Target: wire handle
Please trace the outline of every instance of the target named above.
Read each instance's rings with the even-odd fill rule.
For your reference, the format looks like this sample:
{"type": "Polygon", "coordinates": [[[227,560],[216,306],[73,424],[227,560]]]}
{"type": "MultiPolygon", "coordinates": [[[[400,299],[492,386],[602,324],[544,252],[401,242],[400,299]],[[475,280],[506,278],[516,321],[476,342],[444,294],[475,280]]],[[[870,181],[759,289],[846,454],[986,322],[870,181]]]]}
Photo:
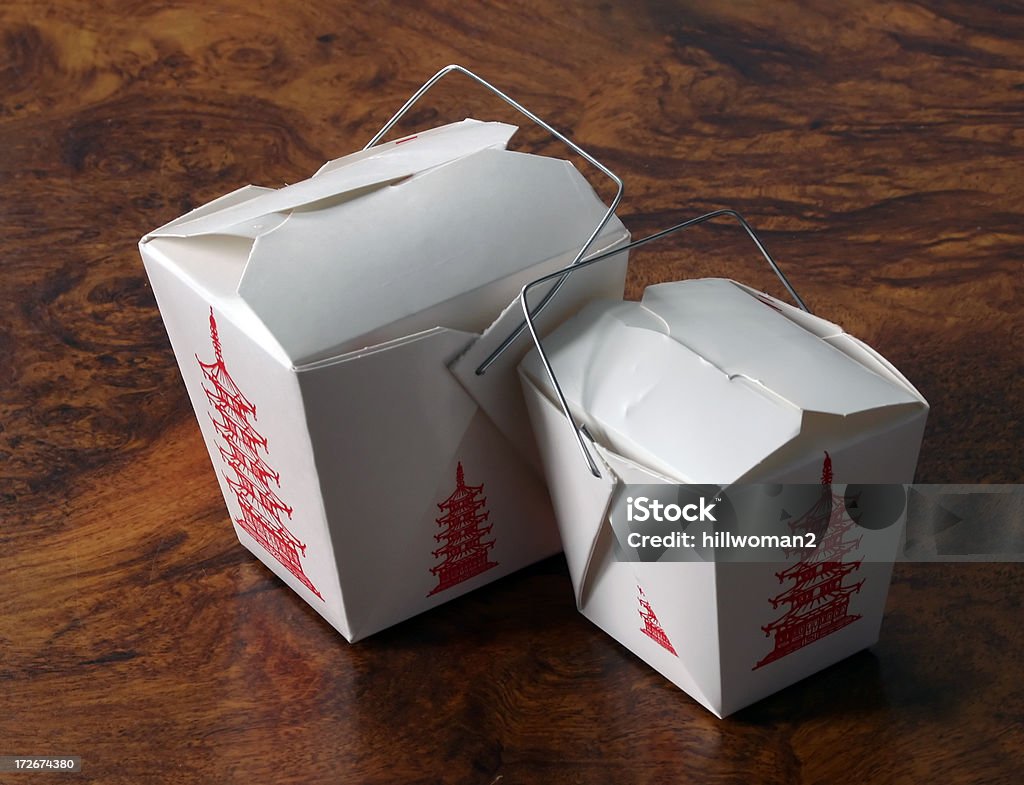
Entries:
{"type": "Polygon", "coordinates": [[[520,294],[520,301],[524,316],[524,321],[534,341],[540,358],[555,391],[561,406],[589,469],[593,476],[600,479],[601,474],[594,459],[584,441],[585,428],[577,425],[540,340],[534,324],[534,317],[538,311],[531,313],[527,301],[527,295],[531,289],[548,281],[561,276],[560,284],[573,271],[590,266],[629,250],[674,233],[722,216],[728,216],[736,219],[751,239],[801,310],[811,313],[804,301],[798,294],[753,229],[739,213],[731,209],[720,209],[691,219],[598,255],[574,262],[572,270],[561,270],[541,277],[524,285],[520,294]]]}
{"type": "Polygon", "coordinates": [[[578,265],[586,253],[613,215],[621,200],[623,193],[623,184],[621,179],[609,169],[563,134],[506,94],[476,74],[459,65],[451,64],[441,69],[415,92],[398,111],[377,133],[363,149],[368,149],[378,144],[383,137],[434,85],[448,74],[454,72],[463,74],[492,93],[563,143],[574,152],[612,180],[616,186],[616,194],[601,220],[580,249],[570,264],[545,280],[561,276],[557,284],[546,293],[532,313],[526,313],[527,318],[489,354],[476,370],[476,375],[483,375],[487,370],[522,333],[527,327],[527,320],[539,315],[562,286],[570,268],[578,265]]]}

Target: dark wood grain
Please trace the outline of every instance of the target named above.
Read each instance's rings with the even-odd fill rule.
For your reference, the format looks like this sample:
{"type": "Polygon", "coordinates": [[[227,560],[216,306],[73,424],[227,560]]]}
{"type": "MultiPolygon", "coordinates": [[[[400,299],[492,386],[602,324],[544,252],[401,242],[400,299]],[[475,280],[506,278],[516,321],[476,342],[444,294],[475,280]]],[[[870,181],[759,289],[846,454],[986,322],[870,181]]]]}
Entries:
{"type": "MultiPolygon", "coordinates": [[[[477,69],[588,147],[628,183],[622,216],[637,236],[714,206],[736,206],[757,226],[813,308],[874,345],[917,384],[933,405],[918,477],[929,482],[1021,482],[1024,450],[1024,282],[1024,7],[1016,3],[618,3],[268,3],[13,2],[0,13],[0,753],[82,754],[85,782],[656,783],[1019,782],[1024,744],[1023,570],[1017,565],[904,566],[898,570],[880,645],[722,722],[714,718],[575,613],[564,562],[556,558],[351,647],[236,543],[134,245],[141,233],[248,181],[274,186],[304,178],[326,159],[359,148],[417,85],[450,60],[477,69]]],[[[714,274],[775,287],[735,228],[706,227],[635,256],[629,281],[632,297],[654,280],[714,274]]],[[[506,109],[455,80],[415,112],[409,127],[474,116],[513,120],[506,109]]],[[[3,782],[50,781],[35,775],[0,775],[3,782]]],[[[525,147],[542,149],[540,136],[526,134],[525,147]]]]}

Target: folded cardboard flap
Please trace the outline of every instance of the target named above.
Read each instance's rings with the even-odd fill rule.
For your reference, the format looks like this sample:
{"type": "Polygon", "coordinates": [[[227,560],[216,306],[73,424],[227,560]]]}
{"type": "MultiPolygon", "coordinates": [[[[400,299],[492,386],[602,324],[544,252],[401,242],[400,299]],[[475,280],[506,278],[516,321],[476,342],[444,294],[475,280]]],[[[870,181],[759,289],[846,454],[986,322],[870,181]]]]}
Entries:
{"type": "Polygon", "coordinates": [[[150,233],[143,241],[156,237],[196,237],[212,234],[250,234],[248,228],[254,221],[346,194],[360,192],[372,186],[382,186],[489,147],[503,148],[517,129],[511,124],[468,120],[439,127],[408,138],[367,149],[329,162],[310,178],[279,189],[248,187],[260,192],[253,198],[238,201],[231,199],[238,191],[190,213],[150,233]]]}
{"type": "Polygon", "coordinates": [[[481,331],[533,275],[525,272],[558,254],[578,248],[597,224],[607,208],[594,195],[577,192],[579,174],[567,161],[486,149],[342,205],[314,212],[293,213],[281,227],[258,238],[239,286],[239,294],[258,313],[292,357],[301,360],[358,349],[372,342],[399,337],[390,327],[419,313],[423,317],[400,327],[407,333],[460,321],[470,305],[483,317],[474,324],[460,323],[460,328],[481,331]],[[447,310],[427,311],[441,304],[448,304],[447,310]],[[281,264],[287,259],[302,259],[299,264],[281,264]]]}
{"type": "MultiPolygon", "coordinates": [[[[678,454],[680,446],[700,456],[700,474],[721,477],[756,464],[763,455],[760,439],[747,438],[754,432],[775,443],[788,441],[799,433],[800,412],[786,402],[755,390],[749,381],[728,375],[657,329],[664,326],[650,311],[636,307],[637,303],[600,301],[589,305],[544,341],[547,353],[571,408],[595,439],[626,458],[674,478],[682,468],[663,459],[678,454]],[[715,444],[730,444],[729,450],[709,449],[715,444]]],[[[545,373],[532,354],[523,365],[532,382],[545,391],[551,387],[545,373]]],[[[699,479],[688,475],[679,477],[679,482],[695,482],[699,479]]]]}
{"type": "Polygon", "coordinates": [[[140,241],[140,245],[145,245],[154,238],[164,236],[175,236],[176,228],[202,217],[222,212],[228,209],[250,201],[266,194],[274,193],[275,189],[251,185],[246,185],[193,209],[144,236],[140,241]]]}
{"type": "Polygon", "coordinates": [[[804,321],[817,320],[823,329],[811,330],[781,312],[776,301],[731,281],[720,279],[704,279],[662,284],[649,287],[644,294],[643,305],[663,320],[670,335],[731,375],[742,375],[758,382],[777,395],[803,409],[843,415],[893,403],[914,401],[915,397],[836,349],[826,338],[841,335],[842,331],[838,326],[807,314],[804,321]]]}
{"type": "MultiPolygon", "coordinates": [[[[310,179],[279,189],[247,185],[201,206],[145,235],[140,244],[185,275],[196,287],[221,300],[225,308],[237,312],[245,304],[233,302],[257,237],[279,227],[293,210],[306,210],[320,206],[335,205],[392,182],[398,182],[418,172],[488,147],[503,147],[517,128],[511,125],[468,119],[417,134],[413,145],[410,138],[397,140],[330,161],[310,179]]],[[[280,346],[269,347],[281,355],[280,346]]]]}
{"type": "MultiPolygon", "coordinates": [[[[308,180],[276,191],[247,194],[223,202],[220,210],[204,209],[144,237],[152,250],[179,264],[198,286],[228,298],[231,287],[264,324],[281,352],[295,365],[314,362],[440,326],[481,332],[546,261],[577,251],[607,210],[581,175],[568,161],[505,151],[513,126],[467,120],[332,162],[308,180]]],[[[615,218],[606,226],[605,238],[625,231],[615,218]]]]}
{"type": "Polygon", "coordinates": [[[386,158],[393,161],[401,161],[403,166],[409,169],[409,173],[425,170],[439,164],[489,147],[503,149],[517,130],[517,126],[498,122],[486,122],[468,118],[462,121],[441,126],[368,148],[327,162],[313,175],[313,179],[319,179],[339,169],[370,159],[386,158]]]}
{"type": "MultiPolygon", "coordinates": [[[[771,456],[807,429],[809,435],[831,425],[833,435],[917,414],[927,406],[919,394],[881,363],[863,344],[842,343],[843,333],[835,326],[803,313],[797,320],[781,312],[777,302],[730,281],[711,279],[658,285],[647,288],[641,303],[594,301],[546,339],[545,348],[572,410],[598,440],[622,456],[682,482],[732,482],[758,467],[765,469],[776,465],[771,456]]],[[[534,384],[550,393],[550,383],[535,353],[525,359],[523,369],[534,384]]]]}

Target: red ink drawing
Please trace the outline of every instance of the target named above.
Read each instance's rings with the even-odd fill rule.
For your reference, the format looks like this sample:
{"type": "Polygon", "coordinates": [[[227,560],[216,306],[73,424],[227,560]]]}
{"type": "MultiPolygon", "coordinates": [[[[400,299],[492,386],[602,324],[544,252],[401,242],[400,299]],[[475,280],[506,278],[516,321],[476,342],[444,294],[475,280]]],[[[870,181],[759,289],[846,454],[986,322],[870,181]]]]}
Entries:
{"type": "Polygon", "coordinates": [[[861,539],[848,536],[855,522],[846,514],[843,498],[832,492],[832,464],[829,455],[825,453],[821,483],[822,490],[820,498],[808,512],[789,525],[794,534],[817,533],[819,544],[813,551],[785,570],[776,573],[779,583],[794,582],[790,588],[769,600],[773,608],[788,606],[788,610],[779,618],[762,628],[766,636],[774,635],[774,649],[751,669],[757,669],[788,655],[857,621],[862,615],[849,613],[850,597],[861,591],[864,581],[847,583],[846,578],[860,569],[861,560],[853,561],[846,558],[860,547],[861,539]]]}
{"type": "Polygon", "coordinates": [[[235,522],[322,601],[322,596],[303,571],[299,557],[305,557],[306,547],[284,526],[284,520],[292,517],[293,509],[280,498],[272,487],[280,489],[280,476],[260,455],[261,451],[269,456],[267,439],[257,432],[250,422],[256,420],[256,407],[244,395],[234,382],[226,368],[214,313],[210,308],[210,331],[215,358],[213,363],[204,363],[195,355],[207,383],[203,388],[212,410],[209,415],[220,439],[218,450],[231,475],[225,473],[225,477],[239,504],[241,515],[235,522]]]}
{"type": "Polygon", "coordinates": [[[642,588],[637,584],[639,608],[639,612],[644,625],[641,631],[673,655],[679,656],[669,640],[667,635],[659,622],[651,605],[645,598],[645,594],[642,588]]]}
{"type": "Polygon", "coordinates": [[[435,520],[441,531],[434,535],[435,541],[445,543],[435,551],[431,555],[444,560],[429,570],[440,582],[427,596],[440,592],[497,566],[497,562],[490,561],[488,552],[495,544],[494,540],[482,540],[492,531],[493,524],[483,525],[490,517],[485,508],[487,498],[482,496],[483,485],[475,486],[466,485],[461,462],[457,466],[455,491],[445,500],[437,505],[444,514],[435,520]]]}
{"type": "Polygon", "coordinates": [[[755,295],[758,300],[762,303],[771,308],[779,313],[783,313],[782,309],[778,306],[774,300],[770,299],[769,300],[770,296],[765,293],[764,295],[760,294],[755,295]]]}

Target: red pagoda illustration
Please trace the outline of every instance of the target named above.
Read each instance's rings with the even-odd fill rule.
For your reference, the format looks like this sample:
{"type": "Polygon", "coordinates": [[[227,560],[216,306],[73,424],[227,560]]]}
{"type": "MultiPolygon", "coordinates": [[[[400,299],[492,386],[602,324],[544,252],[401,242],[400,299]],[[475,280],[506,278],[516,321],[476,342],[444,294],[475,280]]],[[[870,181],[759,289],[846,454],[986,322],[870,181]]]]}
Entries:
{"type": "Polygon", "coordinates": [[[792,580],[790,588],[769,600],[774,608],[789,607],[782,616],[762,628],[766,636],[774,635],[774,649],[751,669],[757,669],[788,655],[857,621],[862,616],[849,613],[850,597],[860,591],[864,582],[849,583],[846,578],[860,569],[861,561],[848,560],[851,553],[860,547],[862,537],[852,538],[849,534],[854,522],[846,513],[842,497],[834,495],[832,489],[832,466],[830,456],[825,452],[821,482],[822,490],[820,498],[808,512],[789,525],[794,534],[811,532],[818,534],[818,547],[791,566],[776,574],[780,584],[792,580]]]}
{"type": "Polygon", "coordinates": [[[639,612],[644,625],[641,631],[673,655],[679,656],[669,640],[656,615],[651,605],[645,598],[645,594],[642,588],[637,584],[639,608],[639,612]]]}
{"type": "Polygon", "coordinates": [[[482,539],[492,531],[493,524],[483,525],[489,518],[489,512],[485,511],[486,497],[482,497],[483,485],[473,486],[467,485],[464,478],[464,472],[461,462],[457,466],[455,491],[437,506],[444,514],[435,520],[441,531],[434,535],[435,541],[445,543],[431,554],[443,560],[429,571],[439,579],[438,584],[427,596],[440,592],[499,565],[489,559],[488,551],[494,546],[495,541],[482,539]]]}
{"type": "Polygon", "coordinates": [[[213,363],[205,363],[196,356],[206,382],[202,387],[212,409],[210,416],[219,437],[218,450],[231,474],[224,475],[239,504],[241,515],[235,522],[249,534],[269,553],[322,601],[322,596],[303,571],[299,557],[305,557],[306,547],[284,525],[285,518],[291,519],[293,511],[277,494],[273,488],[280,488],[280,476],[261,456],[261,451],[269,456],[267,439],[257,432],[250,422],[256,420],[256,407],[244,395],[232,379],[225,365],[215,317],[211,307],[210,314],[210,330],[215,358],[213,363]]]}

